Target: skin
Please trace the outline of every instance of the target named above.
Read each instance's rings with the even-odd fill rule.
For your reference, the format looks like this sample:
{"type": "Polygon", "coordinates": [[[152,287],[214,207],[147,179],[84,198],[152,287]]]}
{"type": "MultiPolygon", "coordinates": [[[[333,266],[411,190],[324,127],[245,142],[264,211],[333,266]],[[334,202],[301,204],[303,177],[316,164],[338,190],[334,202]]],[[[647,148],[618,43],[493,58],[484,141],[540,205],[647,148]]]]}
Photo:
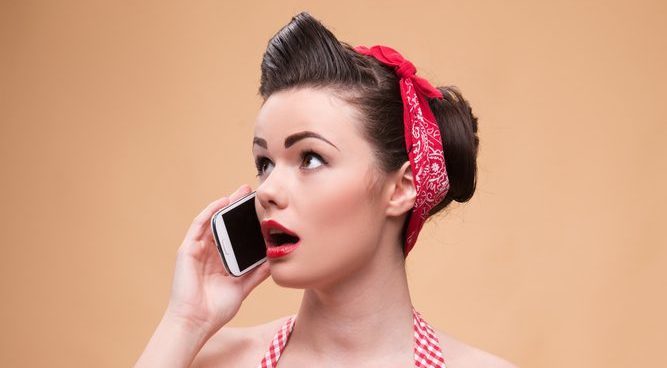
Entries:
{"type": "Polygon", "coordinates": [[[326,91],[298,90],[276,93],[267,100],[257,118],[254,135],[269,143],[266,149],[257,144],[253,145],[253,154],[261,165],[256,200],[256,209],[260,220],[273,218],[300,236],[301,246],[285,258],[269,259],[272,277],[281,286],[305,289],[318,292],[307,297],[335,297],[340,300],[351,297],[348,292],[354,290],[343,286],[352,282],[360,287],[366,276],[376,275],[377,268],[396,269],[403,261],[398,240],[399,223],[414,202],[414,189],[398,188],[408,193],[396,193],[395,203],[389,203],[394,184],[387,181],[382,198],[368,199],[371,182],[370,178],[377,174],[370,145],[361,137],[354,109],[326,91]],[[311,137],[301,139],[288,148],[284,147],[285,136],[304,131],[315,132],[328,141],[311,137]],[[308,156],[301,156],[304,151],[314,151],[308,156]]]}
{"type": "MultiPolygon", "coordinates": [[[[414,365],[412,308],[401,245],[400,234],[405,218],[415,201],[414,182],[408,161],[397,172],[383,173],[378,170],[370,145],[361,134],[361,121],[356,110],[327,89],[302,88],[278,92],[270,96],[261,107],[255,125],[253,152],[259,167],[258,185],[255,205],[260,220],[274,219],[298,235],[302,244],[287,256],[269,261],[240,278],[229,277],[221,266],[205,223],[216,210],[225,206],[229,199],[215,201],[195,219],[179,252],[170,302],[164,317],[136,367],[178,366],[207,367],[257,367],[284,318],[261,325],[244,328],[223,327],[234,315],[251,290],[269,276],[280,286],[305,289],[294,329],[277,367],[406,367],[414,365]],[[286,138],[303,131],[314,132],[323,138],[288,139],[291,144],[286,148],[286,138]]],[[[469,346],[437,330],[447,367],[514,367],[509,362],[469,346]]],[[[242,187],[232,195],[232,200],[250,192],[250,187],[242,187]]]]}
{"type": "Polygon", "coordinates": [[[348,366],[369,360],[411,363],[413,349],[411,304],[399,238],[402,223],[415,198],[411,175],[398,172],[379,181],[379,188],[372,187],[377,173],[371,147],[360,134],[360,124],[353,108],[325,90],[299,89],[276,93],[266,101],[257,118],[254,135],[268,142],[267,148],[253,145],[254,157],[262,157],[256,205],[259,220],[271,218],[293,230],[300,238],[301,246],[284,258],[269,260],[273,281],[282,286],[306,289],[297,318],[300,327],[295,330],[280,362],[286,366],[297,366],[315,361],[330,360],[335,364],[348,366]],[[304,138],[288,148],[284,147],[284,137],[303,130],[316,132],[332,144],[316,138],[304,138]],[[301,156],[302,151],[313,151],[321,156],[301,156]],[[369,191],[375,191],[374,200],[369,200],[369,191]]]}

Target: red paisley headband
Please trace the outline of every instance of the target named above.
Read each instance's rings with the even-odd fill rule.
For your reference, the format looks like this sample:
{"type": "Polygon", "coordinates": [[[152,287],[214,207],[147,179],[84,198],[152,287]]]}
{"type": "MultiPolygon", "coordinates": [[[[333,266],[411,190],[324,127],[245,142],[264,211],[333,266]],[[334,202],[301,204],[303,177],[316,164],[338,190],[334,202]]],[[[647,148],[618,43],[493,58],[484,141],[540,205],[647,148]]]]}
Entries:
{"type": "Polygon", "coordinates": [[[404,108],[404,127],[406,147],[414,179],[416,194],[416,201],[409,218],[404,247],[405,257],[414,246],[419,233],[432,208],[443,200],[449,189],[449,182],[444,157],[440,130],[426,98],[434,98],[443,99],[443,94],[426,80],[415,75],[416,69],[413,64],[392,48],[380,45],[370,47],[358,46],[353,49],[360,54],[372,56],[383,64],[393,67],[400,80],[400,87],[404,108]]]}

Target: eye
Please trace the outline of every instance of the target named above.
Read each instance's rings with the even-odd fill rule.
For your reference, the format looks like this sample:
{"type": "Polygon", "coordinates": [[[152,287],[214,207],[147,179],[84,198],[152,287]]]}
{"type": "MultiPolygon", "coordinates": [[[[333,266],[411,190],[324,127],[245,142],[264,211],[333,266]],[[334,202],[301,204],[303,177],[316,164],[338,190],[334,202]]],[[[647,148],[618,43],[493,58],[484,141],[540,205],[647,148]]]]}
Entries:
{"type": "Polygon", "coordinates": [[[261,176],[265,174],[267,170],[266,166],[272,162],[267,158],[263,156],[258,156],[255,161],[256,168],[257,170],[257,175],[255,176],[261,176]]]}
{"type": "Polygon", "coordinates": [[[319,154],[318,154],[313,151],[303,151],[301,155],[303,166],[309,169],[314,169],[320,166],[328,164],[319,154]]]}

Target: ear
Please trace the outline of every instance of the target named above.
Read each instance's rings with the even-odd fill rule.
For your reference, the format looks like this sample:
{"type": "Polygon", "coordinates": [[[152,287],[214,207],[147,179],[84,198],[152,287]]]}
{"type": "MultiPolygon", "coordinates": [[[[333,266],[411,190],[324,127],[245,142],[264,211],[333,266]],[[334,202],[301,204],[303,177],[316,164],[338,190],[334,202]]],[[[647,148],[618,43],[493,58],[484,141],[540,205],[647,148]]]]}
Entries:
{"type": "Polygon", "coordinates": [[[414,184],[414,180],[409,160],[408,162],[407,160],[393,177],[394,178],[390,188],[391,192],[389,201],[387,204],[386,214],[389,216],[399,216],[411,210],[415,204],[416,198],[416,192],[414,184]]]}

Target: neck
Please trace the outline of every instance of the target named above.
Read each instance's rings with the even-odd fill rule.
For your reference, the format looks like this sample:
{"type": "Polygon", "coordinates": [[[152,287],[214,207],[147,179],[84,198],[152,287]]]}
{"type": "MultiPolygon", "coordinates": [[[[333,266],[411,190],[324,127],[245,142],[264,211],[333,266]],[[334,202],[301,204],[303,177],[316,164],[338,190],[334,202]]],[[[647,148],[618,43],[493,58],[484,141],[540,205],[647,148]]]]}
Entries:
{"type": "Polygon", "coordinates": [[[411,357],[413,346],[413,324],[412,303],[410,298],[403,255],[398,244],[378,247],[380,253],[368,264],[345,279],[323,288],[305,290],[289,345],[307,346],[310,353],[330,359],[337,357],[347,361],[356,361],[377,357],[400,356],[404,358],[411,357]]]}

